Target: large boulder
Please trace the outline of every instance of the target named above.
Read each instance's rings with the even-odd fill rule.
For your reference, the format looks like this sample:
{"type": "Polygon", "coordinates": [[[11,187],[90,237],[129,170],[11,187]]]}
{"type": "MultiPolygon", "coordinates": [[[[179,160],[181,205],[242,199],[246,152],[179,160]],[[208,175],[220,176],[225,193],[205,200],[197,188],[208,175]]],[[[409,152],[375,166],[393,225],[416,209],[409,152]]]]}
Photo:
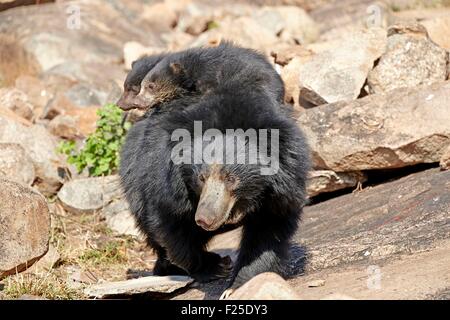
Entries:
{"type": "Polygon", "coordinates": [[[426,29],[421,24],[398,24],[390,27],[388,33],[387,50],[380,59],[376,67],[368,74],[368,83],[371,92],[376,93],[384,92],[404,87],[414,87],[420,85],[431,84],[435,82],[443,81],[447,79],[447,69],[448,55],[445,49],[441,48],[429,39],[426,29]]]}
{"type": "Polygon", "coordinates": [[[369,29],[356,32],[343,39],[337,47],[320,53],[301,66],[299,71],[300,77],[300,94],[303,99],[315,105],[340,101],[353,100],[359,96],[366,80],[368,74],[377,59],[384,53],[386,41],[386,31],[380,28],[371,28],[369,29]]]}
{"type": "Polygon", "coordinates": [[[42,195],[30,188],[18,183],[0,178],[0,278],[22,271],[29,267],[47,252],[50,233],[50,219],[49,210],[45,199],[42,195]]]}
{"type": "Polygon", "coordinates": [[[35,181],[35,185],[43,194],[54,194],[61,186],[63,180],[61,176],[61,170],[64,166],[61,158],[57,153],[57,144],[55,139],[42,125],[33,125],[27,126],[14,120],[9,117],[5,117],[0,114],[0,143],[16,143],[21,145],[32,160],[35,168],[37,180],[35,181]]]}
{"type": "Polygon", "coordinates": [[[30,185],[34,182],[35,178],[35,171],[34,166],[32,160],[28,155],[25,150],[21,145],[12,143],[0,143],[0,178],[12,180],[21,183],[25,185],[30,185]]]}
{"type": "Polygon", "coordinates": [[[422,163],[429,163],[438,162],[445,148],[450,143],[450,81],[423,87],[399,90],[387,94],[373,95],[348,103],[329,104],[306,110],[298,118],[299,125],[303,128],[312,148],[313,157],[315,168],[328,169],[338,172],[373,169],[396,168],[422,163]]]}
{"type": "MultiPolygon", "coordinates": [[[[131,39],[136,40],[146,44],[162,42],[152,33],[150,28],[143,25],[137,27],[135,17],[125,15],[108,2],[95,0],[93,1],[72,1],[68,3],[54,3],[40,6],[39,11],[32,7],[21,7],[0,13],[0,33],[10,34],[19,40],[19,44],[37,63],[41,71],[46,71],[62,63],[70,61],[76,61],[83,57],[83,63],[118,64],[122,57],[121,51],[123,44],[131,39]],[[95,15],[86,15],[82,12],[95,12],[95,15]]],[[[10,64],[16,64],[13,59],[10,64]]]]}
{"type": "MultiPolygon", "coordinates": [[[[312,271],[361,261],[370,264],[402,254],[411,254],[428,250],[436,247],[441,240],[450,239],[450,229],[448,225],[450,221],[450,171],[440,172],[438,168],[411,175],[401,179],[365,190],[335,198],[306,208],[303,216],[303,220],[294,241],[305,250],[307,255],[306,271],[312,271]]],[[[293,271],[302,263],[305,256],[298,251],[298,255],[292,262],[293,271]]]]}
{"type": "MultiPolygon", "coordinates": [[[[164,43],[157,32],[146,23],[139,23],[143,5],[140,1],[118,1],[113,3],[109,1],[81,1],[76,1],[52,3],[40,6],[38,10],[32,7],[19,7],[0,13],[0,86],[13,85],[16,80],[25,75],[38,76],[51,94],[46,94],[47,102],[56,91],[61,92],[73,105],[83,107],[97,106],[117,101],[126,75],[122,63],[123,57],[122,50],[125,43],[129,41],[137,41],[146,46],[163,47],[164,43]],[[85,12],[96,12],[92,16],[85,12]]],[[[40,109],[45,108],[41,104],[40,109]]]]}

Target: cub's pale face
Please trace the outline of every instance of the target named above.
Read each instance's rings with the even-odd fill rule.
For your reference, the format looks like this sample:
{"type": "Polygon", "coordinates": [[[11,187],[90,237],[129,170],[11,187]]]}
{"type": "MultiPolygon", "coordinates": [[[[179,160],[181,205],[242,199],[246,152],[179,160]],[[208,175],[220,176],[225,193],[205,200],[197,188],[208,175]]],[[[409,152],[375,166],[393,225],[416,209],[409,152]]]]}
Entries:
{"type": "Polygon", "coordinates": [[[161,103],[170,101],[187,93],[186,89],[182,87],[181,80],[181,67],[177,64],[172,63],[167,66],[157,66],[146,75],[141,84],[139,92],[135,98],[136,104],[141,106],[146,109],[151,108],[161,103]]]}

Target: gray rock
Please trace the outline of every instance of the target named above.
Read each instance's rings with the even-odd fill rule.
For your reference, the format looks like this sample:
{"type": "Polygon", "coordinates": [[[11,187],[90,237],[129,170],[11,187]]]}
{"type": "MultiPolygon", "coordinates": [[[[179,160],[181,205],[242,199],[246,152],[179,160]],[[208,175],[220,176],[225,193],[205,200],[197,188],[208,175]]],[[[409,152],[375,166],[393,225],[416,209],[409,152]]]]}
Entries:
{"type": "Polygon", "coordinates": [[[119,234],[130,235],[141,239],[142,235],[136,225],[134,217],[130,211],[128,202],[126,199],[120,184],[120,178],[116,175],[110,176],[110,182],[105,189],[104,197],[106,204],[103,209],[102,213],[106,220],[107,226],[119,234]]]}
{"type": "Polygon", "coordinates": [[[143,24],[139,25],[135,17],[127,16],[114,7],[114,3],[95,0],[87,2],[79,2],[72,4],[62,4],[58,3],[41,6],[38,11],[32,7],[23,7],[0,13],[0,28],[1,32],[14,35],[29,55],[37,61],[41,71],[45,71],[65,62],[79,60],[81,56],[84,63],[101,63],[105,65],[118,64],[121,60],[121,50],[124,43],[132,39],[148,44],[161,44],[159,38],[152,32],[151,28],[143,24]],[[84,12],[95,12],[95,15],[85,15],[84,12]]]}
{"type": "Polygon", "coordinates": [[[98,177],[77,179],[66,182],[58,193],[58,197],[65,209],[75,214],[84,213],[92,213],[103,208],[104,206],[108,204],[110,200],[106,196],[107,190],[111,188],[111,184],[115,184],[117,178],[113,176],[108,176],[106,177],[98,177]]]}
{"type": "Polygon", "coordinates": [[[294,289],[289,285],[287,281],[282,278],[277,274],[268,272],[269,273],[263,273],[256,276],[240,287],[229,296],[226,300],[298,300],[299,298],[294,289]]]}
{"type": "Polygon", "coordinates": [[[57,145],[55,138],[42,126],[38,125],[27,126],[8,117],[0,116],[0,143],[16,143],[21,145],[32,160],[34,164],[37,180],[34,185],[44,194],[54,194],[60,188],[62,181],[59,171],[63,166],[61,157],[56,153],[57,145]]]}
{"type": "Polygon", "coordinates": [[[373,95],[348,103],[340,103],[325,105],[305,110],[298,118],[299,125],[304,130],[312,148],[314,164],[315,168],[328,169],[339,172],[389,168],[397,168],[422,163],[429,163],[438,162],[450,140],[450,81],[423,87],[399,90],[388,94],[373,95]]]}
{"type": "Polygon", "coordinates": [[[0,179],[0,222],[0,279],[8,275],[23,271],[32,265],[47,252],[50,233],[50,219],[49,210],[45,198],[35,190],[18,183],[8,180],[0,179]]]}
{"type": "Polygon", "coordinates": [[[354,33],[350,36],[342,41],[339,46],[332,50],[325,51],[318,54],[300,67],[300,94],[302,98],[315,105],[340,101],[353,100],[359,96],[368,74],[374,65],[374,61],[382,55],[385,49],[386,37],[385,30],[377,28],[370,29],[354,33]]]}
{"type": "Polygon", "coordinates": [[[59,192],[58,197],[64,207],[69,211],[76,214],[81,213],[89,213],[101,210],[102,215],[105,217],[108,227],[118,233],[138,237],[142,237],[135,224],[135,220],[129,209],[129,205],[123,193],[118,175],[111,176],[77,179],[65,183],[59,192]]]}
{"type": "Polygon", "coordinates": [[[393,90],[404,87],[413,87],[421,85],[427,85],[447,79],[447,69],[448,55],[446,50],[433,43],[428,37],[426,29],[420,25],[395,25],[390,27],[386,53],[380,59],[376,67],[369,73],[368,80],[368,84],[371,92],[376,93],[380,93],[393,90]]]}
{"type": "Polygon", "coordinates": [[[15,181],[21,183],[25,185],[31,185],[35,179],[35,171],[34,166],[32,160],[21,145],[12,143],[0,143],[0,177],[6,179],[15,181]]]}
{"type": "Polygon", "coordinates": [[[5,108],[9,109],[19,116],[30,121],[33,117],[33,111],[34,107],[29,101],[27,95],[23,92],[17,89],[13,88],[0,88],[0,108],[5,108]]]}
{"type": "Polygon", "coordinates": [[[153,276],[149,276],[136,279],[114,282],[107,282],[91,286],[85,290],[85,294],[91,297],[100,298],[110,297],[118,295],[129,295],[145,293],[170,293],[178,289],[185,287],[194,281],[192,278],[185,276],[167,276],[163,277],[153,276]]]}
{"type": "Polygon", "coordinates": [[[200,46],[206,46],[217,45],[221,41],[226,39],[234,42],[237,44],[264,52],[269,48],[276,44],[279,40],[270,30],[261,27],[261,25],[252,18],[243,16],[238,18],[227,18],[221,21],[218,28],[215,28],[201,34],[191,45],[191,47],[200,46]]]}
{"type": "Polygon", "coordinates": [[[78,60],[67,61],[58,65],[43,73],[43,78],[50,86],[56,79],[58,90],[72,105],[85,108],[94,105],[98,106],[117,101],[121,93],[121,88],[126,75],[121,65],[111,65],[107,67],[103,64],[99,63],[82,63],[78,60]]]}
{"type": "Polygon", "coordinates": [[[68,139],[73,140],[80,136],[80,133],[78,129],[77,121],[73,117],[66,115],[62,115],[58,115],[49,122],[48,127],[49,131],[55,136],[68,139]]]}
{"type": "Polygon", "coordinates": [[[355,187],[359,183],[363,182],[367,179],[364,174],[360,172],[349,172],[337,173],[333,171],[327,170],[317,170],[315,171],[311,171],[308,178],[307,191],[309,196],[312,197],[322,193],[335,191],[351,187],[355,187]]]}
{"type": "Polygon", "coordinates": [[[139,238],[141,234],[136,226],[135,219],[131,212],[130,212],[128,203],[123,196],[112,201],[107,205],[106,205],[103,211],[103,215],[105,216],[108,227],[118,233],[118,234],[129,235],[139,238]]]}
{"type": "Polygon", "coordinates": [[[284,41],[289,42],[293,44],[298,43],[303,44],[315,41],[319,35],[319,26],[302,8],[295,6],[265,6],[255,12],[252,16],[261,26],[271,31],[275,35],[279,37],[284,41]]]}

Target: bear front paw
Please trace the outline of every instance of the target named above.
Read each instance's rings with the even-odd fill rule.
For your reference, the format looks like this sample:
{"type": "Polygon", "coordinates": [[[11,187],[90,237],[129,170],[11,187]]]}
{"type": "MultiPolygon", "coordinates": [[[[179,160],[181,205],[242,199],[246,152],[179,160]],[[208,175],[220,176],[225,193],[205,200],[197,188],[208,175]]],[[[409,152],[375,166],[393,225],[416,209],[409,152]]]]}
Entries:
{"type": "Polygon", "coordinates": [[[208,282],[219,279],[226,278],[230,275],[233,265],[231,258],[229,256],[221,257],[217,254],[213,254],[208,257],[208,263],[199,271],[195,273],[191,274],[191,275],[196,281],[204,283],[204,282],[208,282]]]}

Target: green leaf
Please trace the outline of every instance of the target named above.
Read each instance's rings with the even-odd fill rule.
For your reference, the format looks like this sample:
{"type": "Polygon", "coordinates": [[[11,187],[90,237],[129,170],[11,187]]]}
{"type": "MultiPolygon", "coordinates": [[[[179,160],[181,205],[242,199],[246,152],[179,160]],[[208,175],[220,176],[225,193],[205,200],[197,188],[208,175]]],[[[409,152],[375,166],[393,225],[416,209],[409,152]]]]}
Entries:
{"type": "Polygon", "coordinates": [[[125,135],[132,125],[128,122],[122,125],[122,110],[113,104],[108,104],[97,111],[98,119],[96,123],[96,128],[95,132],[88,136],[84,142],[84,146],[78,151],[76,141],[63,141],[57,146],[57,151],[67,156],[67,162],[74,165],[80,173],[87,168],[89,176],[100,176],[114,173],[117,169],[120,163],[119,154],[120,149],[125,139],[125,135]]]}

